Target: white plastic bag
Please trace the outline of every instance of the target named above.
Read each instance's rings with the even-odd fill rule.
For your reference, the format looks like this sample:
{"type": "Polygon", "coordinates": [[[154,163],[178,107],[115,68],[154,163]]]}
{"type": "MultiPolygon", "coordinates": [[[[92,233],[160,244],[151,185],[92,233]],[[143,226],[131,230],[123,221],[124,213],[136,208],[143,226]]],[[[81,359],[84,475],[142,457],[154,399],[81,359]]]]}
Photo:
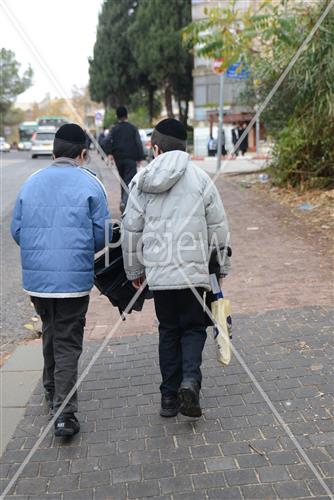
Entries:
{"type": "Polygon", "coordinates": [[[231,351],[230,328],[228,322],[228,318],[230,321],[231,315],[231,305],[229,300],[225,298],[220,298],[211,303],[211,310],[215,325],[213,326],[214,337],[217,349],[217,358],[219,362],[226,366],[230,363],[231,359],[231,351]]]}

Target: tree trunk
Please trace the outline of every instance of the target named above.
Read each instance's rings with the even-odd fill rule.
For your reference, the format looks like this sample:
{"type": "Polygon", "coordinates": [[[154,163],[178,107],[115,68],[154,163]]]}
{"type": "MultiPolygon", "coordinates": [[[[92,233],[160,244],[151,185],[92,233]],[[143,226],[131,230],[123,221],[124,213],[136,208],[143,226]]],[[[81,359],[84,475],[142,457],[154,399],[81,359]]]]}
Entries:
{"type": "Polygon", "coordinates": [[[174,118],[173,108],[172,105],[172,91],[171,84],[169,83],[167,83],[165,87],[165,104],[168,118],[174,118]]]}
{"type": "Polygon", "coordinates": [[[186,105],[183,117],[184,122],[183,120],[183,123],[186,128],[187,128],[188,115],[189,111],[189,102],[190,101],[186,100],[186,105]]]}
{"type": "Polygon", "coordinates": [[[182,124],[184,119],[183,114],[182,105],[182,101],[179,97],[178,99],[178,103],[179,117],[179,122],[180,120],[182,124]]]}
{"type": "Polygon", "coordinates": [[[148,109],[150,125],[152,125],[153,120],[154,116],[154,98],[155,90],[154,86],[150,85],[148,89],[148,109]]]}
{"type": "Polygon", "coordinates": [[[187,126],[188,115],[189,107],[189,102],[187,99],[185,102],[185,109],[183,109],[182,105],[182,101],[180,98],[178,101],[179,115],[179,119],[186,128],[187,126]]]}

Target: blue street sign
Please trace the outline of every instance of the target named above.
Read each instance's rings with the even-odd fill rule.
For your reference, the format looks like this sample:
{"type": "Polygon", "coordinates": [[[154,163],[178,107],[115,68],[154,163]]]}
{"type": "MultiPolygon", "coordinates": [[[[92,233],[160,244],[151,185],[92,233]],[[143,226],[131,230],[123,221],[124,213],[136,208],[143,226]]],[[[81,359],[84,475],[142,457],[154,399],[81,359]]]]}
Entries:
{"type": "Polygon", "coordinates": [[[249,76],[250,72],[248,68],[243,64],[244,63],[238,62],[237,63],[230,65],[225,74],[226,77],[232,79],[242,80],[246,80],[249,76]]]}

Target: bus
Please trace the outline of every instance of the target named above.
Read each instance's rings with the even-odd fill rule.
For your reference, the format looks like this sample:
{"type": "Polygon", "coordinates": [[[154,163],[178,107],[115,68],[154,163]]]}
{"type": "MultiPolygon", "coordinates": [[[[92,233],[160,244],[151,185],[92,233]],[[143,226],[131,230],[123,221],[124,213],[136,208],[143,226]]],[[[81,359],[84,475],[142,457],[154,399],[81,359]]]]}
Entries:
{"type": "Polygon", "coordinates": [[[22,122],[19,126],[19,138],[18,149],[21,150],[30,150],[31,148],[31,140],[33,135],[36,131],[38,127],[38,125],[37,121],[24,121],[26,122],[22,122]]]}
{"type": "Polygon", "coordinates": [[[64,124],[69,123],[68,120],[63,117],[51,116],[44,116],[37,119],[38,127],[52,126],[56,128],[57,129],[64,124]]]}

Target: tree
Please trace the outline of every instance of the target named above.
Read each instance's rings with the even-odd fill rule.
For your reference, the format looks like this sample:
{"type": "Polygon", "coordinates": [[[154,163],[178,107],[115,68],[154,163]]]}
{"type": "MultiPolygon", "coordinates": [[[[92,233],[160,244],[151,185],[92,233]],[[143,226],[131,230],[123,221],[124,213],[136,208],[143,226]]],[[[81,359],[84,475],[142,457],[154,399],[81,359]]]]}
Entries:
{"type": "Polygon", "coordinates": [[[0,112],[3,117],[7,113],[15,101],[16,97],[25,91],[31,86],[32,82],[33,71],[30,66],[20,77],[20,64],[16,61],[14,52],[3,48],[0,51],[0,112]]]}
{"type": "Polygon", "coordinates": [[[186,124],[188,103],[192,96],[192,57],[187,48],[183,46],[182,41],[181,30],[191,21],[191,4],[190,0],[144,0],[139,0],[134,21],[129,29],[128,36],[129,43],[140,70],[148,79],[150,83],[163,91],[167,113],[169,117],[174,117],[172,102],[173,93],[179,105],[180,117],[186,124]],[[185,104],[182,109],[182,100],[185,104]]]}
{"type": "MultiPolygon", "coordinates": [[[[264,117],[276,141],[270,172],[276,184],[306,187],[333,187],[334,183],[334,83],[333,79],[334,65],[334,11],[331,9],[306,49],[302,53],[265,113],[264,117]]],[[[258,60],[254,70],[255,74],[263,75],[262,82],[256,90],[259,101],[264,98],[280,74],[282,67],[286,65],[317,21],[328,2],[323,0],[317,4],[302,7],[298,12],[287,17],[279,17],[276,32],[276,41],[272,55],[264,60],[258,60]],[[276,69],[269,69],[269,62],[277,61],[276,69]]]]}
{"type": "Polygon", "coordinates": [[[107,109],[121,105],[125,105],[129,104],[131,94],[137,91],[140,84],[140,74],[138,67],[130,49],[128,41],[128,31],[133,22],[136,5],[136,0],[106,0],[103,4],[99,19],[97,31],[97,36],[94,48],[93,58],[89,60],[89,74],[90,78],[89,85],[90,94],[92,99],[98,102],[102,102],[107,109]]]}
{"type": "MultiPolygon", "coordinates": [[[[207,17],[189,24],[183,31],[183,38],[186,44],[192,47],[198,55],[206,57],[210,59],[222,59],[221,67],[224,71],[232,64],[239,62],[246,62],[247,55],[258,53],[258,47],[254,46],[254,41],[258,33],[268,26],[269,20],[269,16],[263,9],[270,7],[270,0],[264,0],[259,6],[255,13],[252,6],[245,11],[241,11],[235,8],[235,0],[230,0],[229,6],[225,7],[205,8],[204,11],[207,17]]],[[[242,64],[238,69],[242,70],[242,64]]]]}
{"type": "MultiPolygon", "coordinates": [[[[276,142],[270,171],[275,182],[279,184],[331,186],[334,176],[334,85],[333,81],[334,61],[334,13],[332,9],[281,85],[261,116],[276,142]]],[[[223,67],[227,68],[231,63],[242,60],[249,67],[251,74],[246,93],[241,97],[245,103],[254,105],[262,103],[328,4],[328,0],[322,0],[314,4],[296,4],[285,10],[282,4],[275,4],[265,1],[255,13],[250,10],[242,14],[234,9],[232,3],[229,9],[211,9],[207,11],[208,18],[198,23],[193,23],[185,32],[185,36],[192,44],[197,52],[208,57],[224,57],[223,67]]]]}

